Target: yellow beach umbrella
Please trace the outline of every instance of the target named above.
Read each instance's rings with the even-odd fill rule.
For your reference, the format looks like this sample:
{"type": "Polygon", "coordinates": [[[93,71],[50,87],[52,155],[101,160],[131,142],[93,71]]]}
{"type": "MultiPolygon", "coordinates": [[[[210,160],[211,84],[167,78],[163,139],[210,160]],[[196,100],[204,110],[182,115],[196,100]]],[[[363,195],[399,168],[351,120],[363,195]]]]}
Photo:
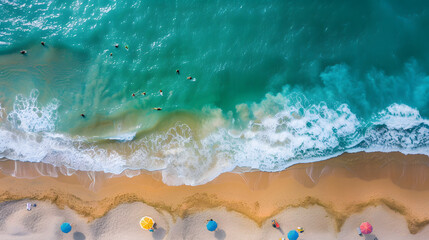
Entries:
{"type": "Polygon", "coordinates": [[[140,226],[144,229],[148,230],[152,228],[154,224],[154,222],[152,218],[147,216],[143,217],[140,221],[140,226]]]}

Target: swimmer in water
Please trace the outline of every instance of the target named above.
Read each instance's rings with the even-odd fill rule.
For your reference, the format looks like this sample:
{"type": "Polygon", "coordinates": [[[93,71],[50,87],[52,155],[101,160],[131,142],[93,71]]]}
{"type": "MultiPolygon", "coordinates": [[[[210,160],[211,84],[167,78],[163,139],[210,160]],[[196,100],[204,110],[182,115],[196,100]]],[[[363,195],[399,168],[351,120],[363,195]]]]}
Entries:
{"type": "Polygon", "coordinates": [[[140,93],[144,96],[146,96],[146,92],[144,92],[140,93]]]}
{"type": "Polygon", "coordinates": [[[177,68],[176,72],[179,76],[180,73],[179,68],[178,70],[177,68]]]}
{"type": "Polygon", "coordinates": [[[135,93],[132,93],[132,97],[135,97],[135,93]]]}
{"type": "Polygon", "coordinates": [[[87,117],[83,114],[81,114],[81,117],[83,118],[87,117]]]}
{"type": "Polygon", "coordinates": [[[161,96],[163,96],[163,93],[161,89],[160,91],[159,91],[161,96]]]}
{"type": "Polygon", "coordinates": [[[118,48],[119,46],[119,44],[115,44],[115,47],[118,48]]]}
{"type": "Polygon", "coordinates": [[[111,56],[114,54],[110,53],[110,57],[111,56]]]}
{"type": "Polygon", "coordinates": [[[128,51],[128,46],[126,46],[125,47],[128,51]]]}
{"type": "Polygon", "coordinates": [[[190,76],[186,78],[189,80],[191,80],[194,79],[190,76]]]}
{"type": "Polygon", "coordinates": [[[45,42],[42,41],[41,44],[43,46],[45,46],[45,42]]]}
{"type": "Polygon", "coordinates": [[[27,51],[25,50],[20,51],[21,54],[27,54],[27,51]]]}
{"type": "Polygon", "coordinates": [[[153,109],[158,111],[162,110],[162,108],[158,108],[160,107],[156,108],[153,108],[153,109]]]}

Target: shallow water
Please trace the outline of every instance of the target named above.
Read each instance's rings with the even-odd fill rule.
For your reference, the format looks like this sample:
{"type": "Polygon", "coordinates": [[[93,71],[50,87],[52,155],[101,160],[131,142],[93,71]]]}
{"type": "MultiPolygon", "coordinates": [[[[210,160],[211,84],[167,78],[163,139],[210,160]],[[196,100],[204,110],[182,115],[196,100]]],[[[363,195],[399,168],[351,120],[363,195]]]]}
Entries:
{"type": "Polygon", "coordinates": [[[248,2],[212,1],[208,2],[180,0],[170,4],[157,1],[134,2],[130,1],[0,1],[0,99],[2,118],[0,129],[0,156],[15,160],[41,162],[82,170],[92,170],[118,173],[126,169],[162,170],[164,181],[169,184],[199,184],[209,181],[222,172],[229,171],[238,166],[276,172],[298,162],[322,160],[347,151],[394,151],[429,154],[429,50],[428,43],[429,5],[426,1],[362,1],[358,3],[339,1],[270,1],[248,2]],[[18,54],[23,48],[28,51],[26,55],[18,54]]]}

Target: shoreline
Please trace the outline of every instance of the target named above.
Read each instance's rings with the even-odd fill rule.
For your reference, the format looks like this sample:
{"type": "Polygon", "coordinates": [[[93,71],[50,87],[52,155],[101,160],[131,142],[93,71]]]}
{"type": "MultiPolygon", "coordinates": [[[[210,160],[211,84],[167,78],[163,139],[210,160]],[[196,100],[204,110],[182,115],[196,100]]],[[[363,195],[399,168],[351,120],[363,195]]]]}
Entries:
{"type": "Polygon", "coordinates": [[[426,201],[429,197],[429,181],[425,179],[429,172],[429,157],[424,155],[405,155],[399,152],[385,153],[378,152],[372,153],[358,152],[360,153],[347,153],[328,160],[294,165],[283,171],[271,173],[267,172],[225,173],[207,184],[195,186],[167,186],[161,180],[160,172],[144,173],[131,178],[124,176],[114,176],[108,179],[104,173],[91,173],[97,184],[95,191],[89,189],[90,184],[85,172],[78,172],[70,177],[60,174],[56,177],[38,177],[31,179],[18,178],[7,175],[3,172],[12,172],[15,166],[16,175],[34,174],[35,164],[49,172],[49,165],[38,163],[19,163],[12,161],[0,161],[1,172],[0,177],[0,202],[26,199],[48,201],[62,209],[68,207],[91,222],[104,216],[111,210],[122,204],[140,202],[148,205],[159,211],[167,211],[173,219],[182,218],[207,210],[222,207],[229,211],[236,212],[254,221],[259,227],[270,218],[288,209],[303,207],[321,206],[334,220],[336,232],[340,232],[343,225],[349,217],[371,207],[382,205],[402,215],[406,219],[410,233],[415,234],[429,224],[428,208],[426,201]]]}

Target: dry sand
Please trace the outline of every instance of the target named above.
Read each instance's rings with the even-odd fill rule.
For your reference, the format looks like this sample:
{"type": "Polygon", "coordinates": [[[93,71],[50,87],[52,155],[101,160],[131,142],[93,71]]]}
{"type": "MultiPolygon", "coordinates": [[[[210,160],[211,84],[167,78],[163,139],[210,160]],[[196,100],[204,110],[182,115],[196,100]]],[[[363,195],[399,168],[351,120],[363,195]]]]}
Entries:
{"type": "Polygon", "coordinates": [[[429,239],[429,203],[429,183],[426,179],[429,173],[429,157],[421,155],[405,155],[398,153],[354,153],[320,162],[296,165],[284,171],[276,173],[252,172],[239,174],[233,173],[223,174],[210,183],[199,186],[168,186],[162,183],[158,173],[144,174],[131,178],[123,176],[107,179],[106,174],[96,173],[92,175],[96,182],[95,191],[88,189],[89,183],[85,173],[79,172],[73,176],[39,177],[32,179],[21,179],[7,174],[36,176],[35,169],[42,173],[60,169],[44,164],[20,163],[10,161],[0,162],[0,167],[5,174],[0,175],[0,232],[0,239],[226,239],[280,239],[282,232],[271,227],[270,219],[277,218],[285,234],[300,225],[306,229],[299,239],[363,239],[356,234],[356,228],[363,221],[370,221],[374,227],[374,234],[366,237],[370,239],[376,236],[380,239],[429,239]],[[143,231],[137,223],[143,215],[151,215],[158,223],[159,229],[154,233],[143,231]],[[205,230],[205,219],[214,218],[219,223],[219,230],[214,233],[205,230]],[[62,234],[58,228],[63,221],[72,222],[73,230],[68,234],[62,234]],[[26,201],[37,202],[39,206],[28,212],[25,208],[26,201]]]}
{"type": "Polygon", "coordinates": [[[291,208],[283,211],[274,217],[281,224],[281,229],[277,230],[272,227],[269,220],[263,223],[260,227],[253,221],[239,213],[228,211],[224,208],[214,208],[189,215],[185,218],[174,218],[167,212],[159,211],[145,204],[138,202],[119,205],[104,216],[89,223],[75,212],[68,208],[61,210],[56,205],[41,201],[31,201],[39,206],[29,211],[25,209],[27,200],[0,203],[0,239],[13,240],[55,239],[78,240],[91,240],[95,239],[108,240],[127,239],[131,240],[152,239],[158,240],[197,239],[244,239],[248,240],[271,239],[276,240],[286,236],[288,231],[302,225],[306,231],[300,235],[300,240],[330,240],[337,239],[360,240],[386,239],[393,240],[397,239],[420,240],[426,239],[429,234],[429,227],[423,228],[419,233],[412,235],[408,232],[407,224],[403,216],[384,206],[368,207],[363,212],[353,215],[347,219],[340,232],[336,232],[335,220],[331,218],[324,208],[318,206],[291,208]],[[156,220],[158,227],[154,233],[142,230],[138,224],[140,218],[145,215],[150,215],[156,220]],[[363,237],[359,237],[356,232],[356,228],[363,221],[370,221],[374,226],[373,234],[363,237]],[[207,231],[205,227],[206,220],[212,218],[218,222],[218,229],[214,232],[207,231]],[[72,231],[67,234],[62,233],[58,227],[65,221],[72,223],[72,231]]]}

